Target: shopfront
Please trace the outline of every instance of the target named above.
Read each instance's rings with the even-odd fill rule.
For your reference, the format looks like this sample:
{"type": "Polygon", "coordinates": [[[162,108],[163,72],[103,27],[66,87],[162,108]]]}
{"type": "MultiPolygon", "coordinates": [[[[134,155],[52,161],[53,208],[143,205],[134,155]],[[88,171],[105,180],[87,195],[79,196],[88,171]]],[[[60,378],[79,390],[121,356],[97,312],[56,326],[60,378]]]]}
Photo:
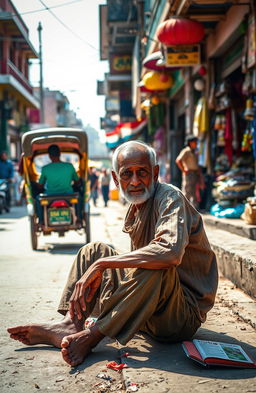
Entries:
{"type": "MultiPolygon", "coordinates": [[[[255,38],[255,29],[252,35],[250,24],[255,23],[250,20],[249,15],[244,15],[237,28],[226,40],[224,48],[219,47],[215,54],[210,58],[208,64],[210,72],[209,79],[209,89],[206,97],[209,114],[209,140],[207,168],[207,172],[211,174],[213,181],[213,187],[212,194],[215,200],[210,207],[211,213],[217,217],[236,218],[242,217],[249,223],[244,214],[245,206],[254,206],[255,202],[255,113],[256,73],[255,57],[250,52],[250,46],[255,38]]],[[[224,27],[221,34],[225,34],[224,27]]]]}

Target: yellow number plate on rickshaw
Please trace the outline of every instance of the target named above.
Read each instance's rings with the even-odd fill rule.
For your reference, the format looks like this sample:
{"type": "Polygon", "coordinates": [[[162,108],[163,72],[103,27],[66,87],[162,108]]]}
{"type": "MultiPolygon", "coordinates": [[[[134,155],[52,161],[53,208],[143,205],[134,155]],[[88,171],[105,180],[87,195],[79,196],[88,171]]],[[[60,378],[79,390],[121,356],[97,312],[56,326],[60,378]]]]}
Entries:
{"type": "Polygon", "coordinates": [[[48,212],[49,221],[49,225],[58,225],[71,224],[71,214],[70,209],[66,208],[61,208],[63,209],[50,209],[48,212]]]}

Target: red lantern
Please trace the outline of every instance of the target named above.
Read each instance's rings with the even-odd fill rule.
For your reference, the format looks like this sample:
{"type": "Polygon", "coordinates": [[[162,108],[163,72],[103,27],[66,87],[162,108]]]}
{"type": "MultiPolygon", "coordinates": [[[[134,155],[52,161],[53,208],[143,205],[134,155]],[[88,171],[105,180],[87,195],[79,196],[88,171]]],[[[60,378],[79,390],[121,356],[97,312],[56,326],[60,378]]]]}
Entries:
{"type": "Polygon", "coordinates": [[[186,45],[199,43],[203,39],[204,35],[204,26],[200,22],[181,17],[173,17],[161,23],[158,27],[156,33],[158,40],[162,43],[166,45],[186,45]]]}

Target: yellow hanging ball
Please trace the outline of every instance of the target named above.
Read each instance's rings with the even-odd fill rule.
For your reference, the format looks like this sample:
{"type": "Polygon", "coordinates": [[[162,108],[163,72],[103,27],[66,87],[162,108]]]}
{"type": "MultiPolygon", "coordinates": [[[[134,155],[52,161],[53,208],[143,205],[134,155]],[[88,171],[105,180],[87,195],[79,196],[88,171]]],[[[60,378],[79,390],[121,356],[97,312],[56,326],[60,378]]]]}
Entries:
{"type": "Polygon", "coordinates": [[[173,85],[173,81],[172,77],[168,74],[154,71],[149,71],[151,72],[146,73],[143,78],[144,86],[148,89],[153,91],[156,90],[164,90],[168,89],[173,85]]]}

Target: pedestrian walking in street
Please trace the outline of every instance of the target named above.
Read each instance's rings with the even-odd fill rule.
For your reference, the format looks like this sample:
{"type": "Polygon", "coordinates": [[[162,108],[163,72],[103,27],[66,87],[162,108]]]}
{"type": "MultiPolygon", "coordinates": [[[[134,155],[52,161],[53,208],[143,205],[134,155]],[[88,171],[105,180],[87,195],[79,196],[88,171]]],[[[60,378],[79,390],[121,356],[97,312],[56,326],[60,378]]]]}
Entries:
{"type": "Polygon", "coordinates": [[[13,161],[14,174],[13,177],[13,185],[12,183],[13,189],[13,195],[16,207],[22,204],[22,196],[21,187],[22,177],[19,173],[18,160],[16,159],[14,160],[13,161]]]}
{"type": "Polygon", "coordinates": [[[109,200],[109,194],[110,178],[110,174],[108,173],[106,168],[103,168],[99,178],[103,200],[104,201],[104,205],[106,208],[109,200]]]}
{"type": "Polygon", "coordinates": [[[90,189],[91,197],[93,200],[94,207],[95,206],[97,206],[98,193],[99,179],[99,178],[94,167],[89,167],[88,176],[90,183],[90,189]]]}
{"type": "Polygon", "coordinates": [[[185,195],[190,202],[198,209],[199,205],[200,197],[200,190],[203,186],[203,179],[198,163],[198,159],[196,151],[198,139],[195,136],[191,135],[186,138],[186,147],[182,149],[177,158],[176,159],[176,163],[182,173],[182,190],[185,195]]]}
{"type": "Polygon", "coordinates": [[[159,170],[154,149],[141,142],[131,141],[118,146],[113,155],[113,168],[112,175],[117,187],[130,204],[125,220],[123,230],[131,237],[131,251],[120,255],[111,247],[101,242],[89,243],[80,249],[73,264],[57,310],[66,317],[58,323],[50,324],[32,324],[13,327],[8,329],[11,338],[28,345],[41,344],[49,344],[61,348],[63,358],[71,367],[80,364],[96,345],[106,336],[116,339],[124,345],[139,331],[145,332],[158,341],[175,342],[191,338],[206,319],[208,311],[213,307],[218,283],[218,276],[216,258],[210,247],[203,225],[202,217],[184,196],[180,190],[170,184],[159,183],[158,178],[159,170]],[[94,326],[84,329],[84,322],[91,314],[98,299],[101,312],[94,326]]]}
{"type": "Polygon", "coordinates": [[[9,211],[11,204],[11,184],[13,180],[14,172],[14,168],[12,162],[8,159],[7,152],[5,151],[1,151],[0,154],[0,180],[5,180],[7,181],[7,185],[6,198],[7,205],[6,209],[9,211]]]}

